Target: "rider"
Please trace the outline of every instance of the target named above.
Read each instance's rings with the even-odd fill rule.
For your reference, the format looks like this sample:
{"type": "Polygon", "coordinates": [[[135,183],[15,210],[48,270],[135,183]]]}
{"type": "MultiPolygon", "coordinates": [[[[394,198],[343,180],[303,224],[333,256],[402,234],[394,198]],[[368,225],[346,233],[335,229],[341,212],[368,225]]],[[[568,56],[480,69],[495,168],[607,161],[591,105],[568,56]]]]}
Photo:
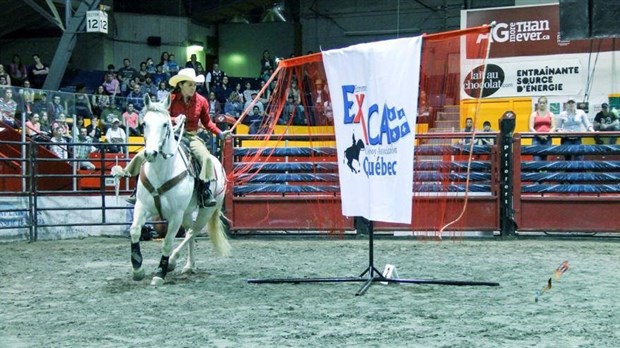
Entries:
{"type": "MultiPolygon", "coordinates": [[[[186,68],[181,70],[169,80],[169,84],[176,89],[171,93],[170,116],[174,122],[177,116],[185,115],[186,120],[184,136],[189,139],[189,144],[192,154],[202,166],[198,177],[204,185],[200,199],[200,205],[204,207],[214,206],[216,202],[210,189],[210,182],[215,180],[215,176],[207,147],[201,138],[197,135],[200,123],[213,133],[223,139],[231,136],[231,131],[221,131],[209,117],[209,103],[206,98],[196,93],[196,83],[204,83],[204,75],[197,76],[193,68],[186,68]]],[[[144,154],[143,149],[132,159],[125,169],[120,171],[117,175],[126,176],[135,176],[140,173],[140,169],[144,161],[144,154]]],[[[135,203],[135,189],[127,202],[135,203]]]]}

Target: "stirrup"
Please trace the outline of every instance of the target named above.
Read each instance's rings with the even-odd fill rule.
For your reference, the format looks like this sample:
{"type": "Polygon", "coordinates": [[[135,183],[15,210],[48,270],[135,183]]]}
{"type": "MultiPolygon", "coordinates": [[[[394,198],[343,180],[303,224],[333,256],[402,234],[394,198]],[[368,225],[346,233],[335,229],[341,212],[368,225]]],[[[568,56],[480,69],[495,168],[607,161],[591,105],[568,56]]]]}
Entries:
{"type": "Polygon", "coordinates": [[[135,205],[135,204],[137,200],[136,196],[137,190],[135,187],[128,198],[126,198],[126,202],[130,204],[135,205]]]}

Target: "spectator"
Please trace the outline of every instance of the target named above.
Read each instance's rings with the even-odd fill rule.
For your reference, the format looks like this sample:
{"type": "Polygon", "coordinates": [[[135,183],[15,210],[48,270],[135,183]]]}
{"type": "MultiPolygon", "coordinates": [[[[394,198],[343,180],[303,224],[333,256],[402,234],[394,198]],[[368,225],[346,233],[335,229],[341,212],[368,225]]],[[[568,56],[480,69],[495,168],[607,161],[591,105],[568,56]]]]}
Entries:
{"type": "Polygon", "coordinates": [[[138,113],[134,109],[133,104],[128,103],[126,112],[122,114],[123,120],[123,124],[126,130],[126,133],[130,136],[137,136],[141,135],[140,127],[139,122],[139,117],[138,113]]]}
{"type": "Polygon", "coordinates": [[[149,74],[147,70],[147,65],[145,61],[141,62],[139,67],[138,76],[140,80],[140,83],[145,81],[147,75],[149,74]]]}
{"type": "Polygon", "coordinates": [[[197,58],[196,54],[192,54],[189,61],[187,62],[186,63],[185,67],[188,68],[193,68],[195,72],[196,76],[203,74],[204,74],[204,69],[202,64],[198,61],[197,62],[197,58]]]}
{"type": "MultiPolygon", "coordinates": [[[[119,77],[116,69],[114,65],[112,64],[108,64],[107,69],[107,73],[112,74],[112,76],[114,79],[119,80],[119,77]]],[[[104,78],[105,80],[105,77],[104,78]]]]}
{"type": "Polygon", "coordinates": [[[243,110],[243,96],[241,93],[241,84],[237,83],[235,90],[232,91],[226,101],[224,110],[226,114],[229,114],[234,116],[237,118],[243,110]]]}
{"type": "MultiPolygon", "coordinates": [[[[529,132],[546,133],[551,133],[556,131],[555,118],[553,114],[548,109],[548,100],[545,96],[540,96],[536,105],[536,111],[531,114],[529,118],[529,132]]],[[[533,145],[548,145],[552,144],[550,135],[536,135],[532,141],[533,145]]],[[[545,155],[534,155],[534,161],[547,161],[547,156],[545,155]]]]}
{"type": "Polygon", "coordinates": [[[223,82],[224,77],[227,76],[225,72],[221,70],[220,71],[219,64],[214,62],[212,71],[210,73],[211,77],[210,82],[210,91],[213,91],[216,86],[221,86],[223,82]]]}
{"type": "Polygon", "coordinates": [[[13,57],[12,62],[9,66],[9,70],[8,72],[10,76],[12,85],[15,86],[23,86],[23,81],[28,78],[28,74],[26,66],[22,63],[21,58],[17,53],[13,57]]]}
{"type": "Polygon", "coordinates": [[[34,91],[28,88],[23,88],[18,91],[18,103],[17,110],[16,114],[23,115],[29,118],[33,111],[34,107],[34,91]]]}
{"type": "MultiPolygon", "coordinates": [[[[264,50],[262,56],[262,58],[260,63],[261,65],[260,76],[263,76],[265,72],[272,71],[275,69],[275,63],[274,61],[271,57],[269,50],[264,50]]],[[[271,75],[270,73],[269,76],[271,75]]]]}
{"type": "MultiPolygon", "coordinates": [[[[587,116],[583,110],[576,109],[575,99],[571,97],[568,100],[566,104],[566,110],[560,113],[559,120],[558,131],[563,132],[583,132],[587,131],[590,132],[594,130],[587,117],[587,116]]],[[[582,142],[581,136],[564,136],[561,140],[561,145],[580,145],[582,142]]],[[[583,160],[583,155],[565,155],[565,159],[568,161],[573,160],[583,160]]]]}
{"type": "Polygon", "coordinates": [[[284,111],[278,122],[278,123],[283,124],[288,124],[288,123],[296,125],[305,125],[307,124],[304,113],[304,107],[297,102],[292,94],[289,94],[286,102],[284,107],[284,111]]]}
{"type": "Polygon", "coordinates": [[[66,111],[66,109],[60,95],[55,95],[52,100],[52,102],[48,104],[47,111],[49,116],[52,122],[56,121],[57,117],[61,114],[64,114],[66,111]]]}
{"type": "Polygon", "coordinates": [[[133,108],[138,112],[141,112],[144,106],[144,95],[145,95],[141,88],[141,86],[137,84],[135,84],[132,91],[131,91],[127,97],[127,103],[129,103],[133,104],[133,108]]]}
{"type": "MultiPolygon", "coordinates": [[[[465,127],[461,129],[461,132],[470,133],[474,132],[473,120],[471,117],[467,117],[465,121],[465,127]]],[[[471,140],[471,136],[465,136],[464,138],[459,141],[459,143],[464,144],[470,144],[471,140]]]]}
{"type": "MultiPolygon", "coordinates": [[[[244,107],[244,111],[249,108],[249,106],[252,102],[253,100],[257,98],[258,93],[257,91],[253,91],[251,95],[249,100],[246,101],[244,107]]],[[[264,111],[264,105],[260,99],[256,101],[257,102],[253,105],[259,107],[259,110],[262,114],[264,111]]]]}
{"type": "Polygon", "coordinates": [[[67,141],[63,135],[61,127],[53,127],[53,135],[50,141],[55,144],[50,145],[50,151],[54,153],[59,158],[64,159],[68,159],[67,141]]]}
{"type": "Polygon", "coordinates": [[[170,91],[167,88],[167,83],[164,81],[159,83],[158,88],[156,95],[157,100],[160,101],[164,100],[170,95],[170,91]]]}
{"type": "Polygon", "coordinates": [[[78,143],[73,147],[74,158],[79,160],[79,169],[94,170],[96,169],[95,165],[91,162],[89,160],[90,153],[96,152],[97,150],[92,144],[92,140],[87,134],[87,129],[82,126],[79,130],[78,136],[74,139],[74,143],[78,143]]]}
{"type": "Polygon", "coordinates": [[[155,68],[154,62],[152,58],[148,57],[146,60],[146,70],[149,75],[155,74],[156,72],[156,66],[155,68]]]}
{"type": "Polygon", "coordinates": [[[233,90],[232,89],[228,84],[228,77],[224,76],[222,80],[222,84],[214,86],[213,90],[215,93],[217,101],[220,103],[220,106],[224,106],[227,101],[228,96],[229,97],[233,90]]]}
{"type": "Polygon", "coordinates": [[[103,85],[100,85],[92,96],[92,102],[93,114],[100,115],[101,115],[101,111],[108,105],[110,104],[110,98],[105,92],[103,85]]]}
{"type": "Polygon", "coordinates": [[[102,132],[100,127],[100,123],[99,116],[95,114],[94,114],[92,119],[90,125],[87,126],[87,134],[93,141],[94,142],[98,143],[99,142],[102,135],[102,132]]]}
{"type": "MultiPolygon", "coordinates": [[[[601,106],[601,111],[597,113],[594,119],[594,129],[599,132],[614,131],[620,131],[620,122],[617,115],[612,111],[610,111],[608,103],[603,103],[601,106]]],[[[601,138],[601,136],[596,136],[595,138],[596,144],[604,144],[604,142],[601,138]]],[[[618,138],[614,137],[609,137],[609,144],[616,144],[618,138]]]]}
{"type": "Polygon", "coordinates": [[[249,129],[248,134],[258,134],[260,129],[260,126],[263,120],[263,114],[258,107],[258,106],[255,105],[252,110],[252,113],[248,115],[245,119],[245,123],[249,126],[249,129]]]}
{"type": "Polygon", "coordinates": [[[124,145],[123,144],[127,143],[127,137],[125,131],[121,128],[119,126],[121,123],[119,119],[114,119],[111,127],[107,131],[105,136],[106,138],[106,142],[113,145],[107,147],[108,152],[117,153],[125,153],[124,145]]]}
{"type": "MultiPolygon", "coordinates": [[[[475,145],[494,145],[494,139],[492,138],[482,137],[476,139],[475,145]]],[[[482,132],[494,132],[491,128],[491,123],[488,121],[484,121],[483,125],[483,129],[482,132]]]]}
{"type": "Polygon", "coordinates": [[[157,86],[153,81],[151,76],[147,75],[143,84],[141,88],[143,94],[156,95],[158,87],[157,86]]]}
{"type": "Polygon", "coordinates": [[[167,79],[169,78],[167,73],[165,73],[163,69],[163,68],[168,65],[161,65],[161,64],[156,66],[156,73],[151,75],[152,80],[154,85],[157,86],[162,82],[166,83],[167,79]]]}
{"type": "Polygon", "coordinates": [[[66,120],[66,118],[65,114],[61,113],[53,123],[52,125],[52,129],[59,129],[62,136],[66,138],[67,142],[71,142],[71,131],[69,126],[66,120]]]}
{"type": "Polygon", "coordinates": [[[51,122],[49,121],[49,117],[46,110],[42,110],[40,116],[40,132],[44,135],[50,137],[52,132],[51,122]]]}
{"type": "Polygon", "coordinates": [[[104,82],[102,84],[107,95],[112,96],[112,99],[113,98],[119,94],[120,90],[119,85],[119,81],[115,78],[113,73],[108,72],[105,76],[104,82]]]}
{"type": "Polygon", "coordinates": [[[39,89],[43,88],[44,83],[49,73],[49,67],[41,61],[39,54],[35,54],[31,57],[33,57],[34,63],[30,70],[31,82],[33,87],[39,89]]]}
{"type": "Polygon", "coordinates": [[[34,97],[33,106],[32,112],[39,113],[42,117],[42,112],[45,111],[47,112],[48,105],[47,98],[47,93],[42,91],[41,92],[35,93],[34,97]]]}
{"type": "Polygon", "coordinates": [[[92,118],[93,112],[89,98],[86,93],[85,84],[78,84],[76,87],[76,92],[74,96],[75,100],[74,101],[74,113],[79,116],[88,118],[92,118]]]}
{"type": "Polygon", "coordinates": [[[5,70],[5,68],[3,64],[0,64],[0,86],[11,86],[11,81],[10,76],[5,70]],[[4,79],[4,80],[1,79],[5,78],[4,79]]]}
{"type": "Polygon", "coordinates": [[[26,134],[30,137],[34,137],[40,134],[41,134],[41,129],[40,118],[39,114],[35,113],[34,113],[30,115],[29,120],[25,123],[26,129],[26,134]]]}
{"type": "Polygon", "coordinates": [[[18,128],[19,126],[15,117],[16,112],[17,108],[17,104],[13,98],[13,92],[11,88],[6,88],[0,101],[0,113],[2,121],[14,128],[18,128]]]}
{"type": "Polygon", "coordinates": [[[112,125],[113,121],[118,120],[122,125],[122,114],[118,109],[115,104],[111,104],[102,110],[102,115],[101,119],[103,130],[103,132],[107,132],[112,125]]]}
{"type": "Polygon", "coordinates": [[[138,76],[138,71],[131,66],[131,62],[129,58],[123,58],[123,67],[119,69],[118,74],[119,78],[121,82],[121,86],[120,91],[123,93],[127,93],[129,86],[130,81],[136,76],[138,76]]]}
{"type": "Polygon", "coordinates": [[[172,76],[176,75],[179,71],[179,67],[176,61],[175,60],[175,56],[174,54],[170,54],[169,57],[167,65],[168,65],[168,72],[170,76],[172,76]]]}
{"type": "Polygon", "coordinates": [[[209,95],[208,99],[209,107],[209,115],[211,119],[215,119],[215,115],[216,116],[222,113],[220,104],[218,103],[214,92],[210,92],[209,95]]]}
{"type": "Polygon", "coordinates": [[[246,80],[244,92],[243,90],[244,103],[246,103],[251,100],[253,92],[255,95],[258,92],[253,89],[250,81],[247,81],[246,80]]]}
{"type": "MultiPolygon", "coordinates": [[[[164,51],[163,53],[162,51],[160,58],[160,62],[157,66],[157,67],[161,67],[161,72],[165,74],[167,78],[168,76],[169,78],[169,64],[168,66],[169,58],[170,54],[166,51],[164,51]]],[[[160,82],[158,80],[157,84],[160,82]]]]}

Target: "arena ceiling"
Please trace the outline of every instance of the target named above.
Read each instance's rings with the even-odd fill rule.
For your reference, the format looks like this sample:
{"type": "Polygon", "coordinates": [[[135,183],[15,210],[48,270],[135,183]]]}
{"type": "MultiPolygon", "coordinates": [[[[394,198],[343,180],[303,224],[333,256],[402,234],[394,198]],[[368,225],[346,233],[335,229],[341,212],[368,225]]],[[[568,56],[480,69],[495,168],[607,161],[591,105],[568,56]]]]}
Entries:
{"type": "MultiPolygon", "coordinates": [[[[138,1],[116,0],[102,0],[101,4],[110,6],[113,11],[147,14],[190,17],[198,23],[212,24],[230,21],[235,15],[242,15],[251,22],[258,22],[267,10],[273,7],[275,0],[160,0],[138,1]]],[[[39,37],[52,37],[60,35],[61,30],[53,21],[55,11],[64,23],[66,4],[70,4],[74,11],[81,1],[73,0],[0,0],[0,7],[3,19],[0,23],[0,39],[13,39],[39,37]]],[[[296,1],[281,1],[281,3],[291,3],[296,1]]]]}

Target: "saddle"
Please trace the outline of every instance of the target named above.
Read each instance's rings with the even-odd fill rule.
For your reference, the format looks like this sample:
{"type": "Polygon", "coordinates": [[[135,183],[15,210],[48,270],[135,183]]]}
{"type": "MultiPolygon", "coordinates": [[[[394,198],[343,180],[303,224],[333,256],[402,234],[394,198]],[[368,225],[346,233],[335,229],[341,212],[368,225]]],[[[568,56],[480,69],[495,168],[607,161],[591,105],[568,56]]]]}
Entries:
{"type": "Polygon", "coordinates": [[[190,159],[190,163],[186,163],[188,172],[190,176],[194,178],[194,184],[195,190],[198,194],[199,205],[202,207],[215,205],[212,198],[212,194],[209,187],[209,184],[205,184],[202,180],[199,179],[199,174],[202,168],[201,163],[192,155],[191,150],[189,146],[190,140],[184,137],[180,141],[180,150],[182,154],[184,159],[190,159]]]}
{"type": "Polygon", "coordinates": [[[190,163],[186,163],[188,172],[190,176],[194,178],[195,182],[200,182],[198,173],[200,173],[201,169],[201,165],[193,155],[189,146],[189,139],[184,137],[181,138],[180,149],[183,155],[183,159],[190,159],[190,163]]]}

